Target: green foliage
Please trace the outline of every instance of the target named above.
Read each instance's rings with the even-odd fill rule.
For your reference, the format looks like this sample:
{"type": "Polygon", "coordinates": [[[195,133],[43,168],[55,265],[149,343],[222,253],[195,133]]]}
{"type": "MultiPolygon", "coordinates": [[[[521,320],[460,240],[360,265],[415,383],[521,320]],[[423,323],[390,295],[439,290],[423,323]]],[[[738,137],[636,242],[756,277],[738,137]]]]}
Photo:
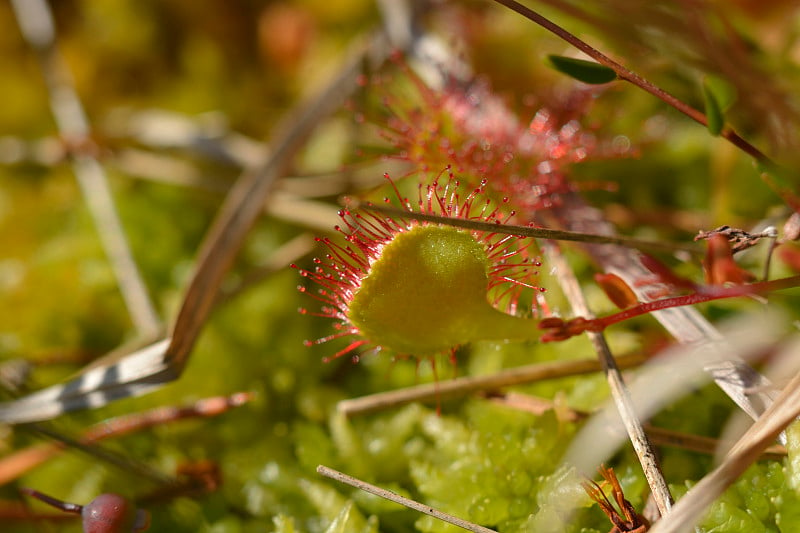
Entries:
{"type": "Polygon", "coordinates": [[[584,83],[591,84],[603,84],[608,83],[617,79],[616,72],[612,69],[596,62],[561,56],[553,55],[549,55],[547,59],[549,63],[554,69],[575,79],[584,83]]]}
{"type": "Polygon", "coordinates": [[[725,124],[724,114],[730,107],[736,98],[735,88],[723,79],[715,76],[708,76],[703,79],[703,95],[705,106],[705,111],[708,123],[707,127],[710,133],[715,136],[720,134],[725,124]]]}
{"type": "Polygon", "coordinates": [[[800,501],[797,491],[787,482],[787,468],[776,462],[764,461],[753,465],[745,473],[709,510],[701,525],[706,531],[715,532],[755,531],[762,532],[787,532],[800,524],[800,513],[797,508],[800,501]]]}

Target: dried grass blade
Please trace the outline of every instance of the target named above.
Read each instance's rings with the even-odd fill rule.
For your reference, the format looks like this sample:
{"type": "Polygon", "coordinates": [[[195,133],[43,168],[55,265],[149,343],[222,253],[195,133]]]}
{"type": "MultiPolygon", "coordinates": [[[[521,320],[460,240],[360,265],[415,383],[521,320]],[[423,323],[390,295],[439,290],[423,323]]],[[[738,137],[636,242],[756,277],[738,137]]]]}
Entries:
{"type": "MultiPolygon", "coordinates": [[[[720,465],[698,483],[677,503],[668,519],[659,521],[650,531],[654,533],[676,533],[690,530],[698,521],[708,506],[722,494],[752,463],[758,459],[761,453],[773,443],[780,433],[800,415],[800,374],[796,374],[773,403],[737,442],[720,465]]],[[[785,349],[795,358],[800,351],[800,339],[796,339],[785,349]]]]}
{"type": "MultiPolygon", "coordinates": [[[[511,369],[485,376],[471,376],[430,384],[420,385],[341,401],[337,405],[337,410],[349,417],[371,413],[413,402],[430,401],[436,402],[477,392],[497,390],[501,388],[543,380],[559,378],[600,371],[602,367],[597,358],[571,361],[556,361],[525,366],[511,369]]],[[[641,364],[646,358],[637,354],[619,358],[617,362],[621,368],[627,368],[641,364]]]]}
{"type": "Polygon", "coordinates": [[[116,399],[143,394],[151,391],[176,378],[176,374],[165,359],[165,353],[169,339],[156,343],[133,353],[111,365],[93,368],[69,382],[44,389],[14,401],[0,404],[0,421],[7,423],[25,423],[50,419],[72,410],[101,407],[116,399]]]}
{"type": "Polygon", "coordinates": [[[393,492],[368,483],[343,473],[322,465],[317,466],[317,472],[322,475],[401,505],[428,515],[443,521],[474,533],[497,533],[494,530],[475,524],[420,503],[401,496],[393,492]]]}

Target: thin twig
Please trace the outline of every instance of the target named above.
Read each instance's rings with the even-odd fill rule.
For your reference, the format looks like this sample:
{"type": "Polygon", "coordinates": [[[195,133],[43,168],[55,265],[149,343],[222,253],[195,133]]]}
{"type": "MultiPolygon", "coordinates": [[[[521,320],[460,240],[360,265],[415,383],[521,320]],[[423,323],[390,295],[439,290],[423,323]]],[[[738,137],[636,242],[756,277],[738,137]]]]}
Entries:
{"type": "MultiPolygon", "coordinates": [[[[362,415],[417,401],[439,401],[481,391],[489,391],[511,386],[549,379],[554,379],[600,371],[602,367],[596,358],[572,361],[557,361],[525,366],[508,370],[487,376],[464,377],[442,382],[421,385],[342,401],[337,404],[337,410],[347,416],[362,415]]],[[[619,358],[618,363],[620,367],[627,368],[642,364],[645,359],[642,355],[636,354],[619,358]]]]}
{"type": "Polygon", "coordinates": [[[120,220],[115,208],[105,171],[94,155],[89,124],[82,104],[75,89],[66,65],[56,46],[54,21],[47,0],[13,0],[12,5],[24,37],[35,51],[43,72],[50,99],[50,106],[62,139],[71,149],[71,158],[73,169],[104,249],[115,275],[132,321],[141,336],[150,339],[155,339],[161,329],[160,321],[131,252],[120,220]]]}
{"type": "MultiPolygon", "coordinates": [[[[700,453],[709,454],[715,454],[721,446],[730,445],[731,442],[704,436],[686,433],[655,426],[646,423],[644,427],[651,441],[655,444],[661,446],[675,447],[700,453]]],[[[762,460],[783,460],[788,454],[786,447],[778,444],[773,444],[764,449],[759,459],[762,460]]]]}
{"type": "MultiPolygon", "coordinates": [[[[612,244],[626,246],[631,248],[661,252],[670,252],[683,251],[697,254],[702,252],[701,248],[693,244],[671,243],[644,240],[614,235],[606,235],[585,233],[547,228],[506,224],[487,223],[476,220],[447,217],[417,212],[412,212],[397,208],[372,204],[365,204],[363,208],[367,210],[395,217],[440,224],[474,230],[553,240],[579,242],[595,244],[612,244]]],[[[357,207],[361,206],[355,202],[350,202],[357,207]]]]}
{"type": "Polygon", "coordinates": [[[428,515],[466,530],[476,533],[496,533],[494,530],[475,524],[399,495],[393,492],[368,483],[343,473],[322,465],[317,466],[317,472],[324,476],[401,505],[428,515]]]}
{"type": "MultiPolygon", "coordinates": [[[[658,464],[656,453],[648,439],[641,422],[637,416],[628,390],[625,384],[618,366],[602,332],[586,332],[605,371],[615,404],[628,433],[631,442],[640,462],[654,498],[662,516],[668,513],[674,501],[658,464]]],[[[571,267],[553,244],[549,244],[546,248],[549,259],[552,263],[560,284],[575,314],[589,318],[593,316],[571,267]]]]}

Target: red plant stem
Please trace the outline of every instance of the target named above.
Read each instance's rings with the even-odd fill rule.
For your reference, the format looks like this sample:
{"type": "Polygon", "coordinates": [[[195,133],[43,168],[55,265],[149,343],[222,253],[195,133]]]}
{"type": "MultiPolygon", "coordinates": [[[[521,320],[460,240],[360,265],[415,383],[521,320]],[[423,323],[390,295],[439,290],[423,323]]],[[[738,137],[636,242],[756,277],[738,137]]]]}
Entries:
{"type": "Polygon", "coordinates": [[[23,487],[20,491],[45,503],[59,509],[64,512],[76,514],[80,514],[82,511],[84,506],[77,504],[66,502],[40,492],[34,489],[23,487]]]}
{"type": "MultiPolygon", "coordinates": [[[[694,108],[615,61],[576,36],[538,13],[514,0],[493,0],[512,10],[544,28],[587,55],[602,65],[612,69],[620,79],[627,81],[658,98],[683,114],[702,125],[707,127],[708,123],[706,115],[702,112],[694,108]]],[[[731,128],[726,126],[719,135],[767,168],[776,172],[781,172],[781,167],[760,150],[739,135],[731,128]]],[[[796,211],[800,213],[800,200],[794,192],[766,177],[764,181],[789,205],[796,211]]]]}
{"type": "Polygon", "coordinates": [[[800,286],[800,275],[780,279],[744,285],[740,285],[729,287],[701,287],[700,291],[686,295],[643,303],[617,313],[603,317],[592,319],[587,322],[585,329],[591,331],[601,331],[610,326],[637,316],[664,309],[702,303],[715,300],[765,293],[800,286]]]}

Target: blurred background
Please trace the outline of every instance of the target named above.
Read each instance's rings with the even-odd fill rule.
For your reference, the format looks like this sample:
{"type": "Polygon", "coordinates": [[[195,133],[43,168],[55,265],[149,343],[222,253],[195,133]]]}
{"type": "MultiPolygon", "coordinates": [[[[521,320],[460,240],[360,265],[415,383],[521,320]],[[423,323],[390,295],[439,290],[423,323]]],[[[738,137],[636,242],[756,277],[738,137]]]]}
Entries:
{"type": "MultiPolygon", "coordinates": [[[[381,138],[382,95],[404,83],[380,46],[359,60],[359,52],[374,34],[403,28],[391,14],[402,3],[414,21],[414,43],[431,38],[485,82],[526,122],[543,106],[566,118],[579,111],[582,126],[598,139],[598,157],[570,169],[575,184],[624,234],[689,243],[697,232],[722,225],[749,228],[783,224],[790,211],[757,174],[749,158],[647,94],[622,83],[591,91],[546,66],[547,54],[575,55],[567,45],[516,14],[490,2],[325,1],[62,0],[49,2],[61,64],[52,64],[41,45],[22,35],[18,13],[8,1],[0,3],[0,392],[5,401],[65,380],[110,352],[130,349],[166,335],[180,308],[204,237],[233,183],[271,157],[271,140],[293,127],[298,115],[317,94],[335,103],[331,112],[321,113],[286,166],[268,204],[248,234],[182,377],[152,394],[62,416],[39,426],[0,426],[0,478],[0,523],[3,531],[81,531],[75,519],[40,520],[35,515],[54,512],[34,503],[26,516],[18,488],[31,487],[64,500],[85,504],[101,492],[119,492],[153,513],[152,531],[449,531],[448,526],[320,479],[313,470],[321,462],[503,531],[533,531],[555,504],[539,495],[577,423],[505,411],[479,398],[436,405],[415,406],[350,422],[334,414],[338,400],[434,380],[430,365],[380,356],[321,363],[344,345],[333,342],[305,348],[303,341],[331,334],[330,321],[296,313],[314,303],[296,291],[301,278],[287,264],[311,265],[315,235],[331,234],[344,195],[380,198],[383,172],[403,176],[408,165],[384,157],[392,148],[381,138]],[[27,466],[19,452],[52,440],[41,432],[77,439],[89,427],[109,418],[243,391],[253,394],[249,403],[216,416],[167,422],[84,449],[72,445],[41,464],[27,466]],[[75,154],[98,161],[141,285],[139,314],[132,314],[104,247],[114,224],[97,223],[91,205],[104,199],[87,193],[76,177],[75,154]],[[53,110],[64,112],[63,88],[71,88],[85,111],[88,136],[56,122],[53,110]],[[355,62],[364,73],[350,91],[325,93],[327,85],[355,62]],[[575,94],[591,95],[575,109],[575,94]],[[118,461],[95,453],[97,445],[118,461]]],[[[797,164],[800,19],[794,2],[626,1],[591,2],[550,0],[535,3],[542,13],[692,105],[703,108],[702,78],[712,75],[725,80],[738,96],[725,117],[746,138],[789,166],[797,164]]],[[[474,376],[533,361],[592,357],[585,339],[545,346],[481,344],[461,352],[454,374],[474,376]]],[[[663,416],[681,429],[715,437],[729,407],[715,388],[695,393],[689,417],[680,405],[663,416]]],[[[522,387],[523,391],[589,409],[607,395],[603,377],[591,376],[522,387]]],[[[609,339],[617,350],[653,352],[667,340],[654,321],[641,319],[612,331],[609,339]]],[[[711,458],[686,451],[664,457],[669,482],[682,486],[706,472],[711,458]]],[[[620,452],[617,471],[638,506],[644,482],[627,452],[620,452]]],[[[573,526],[608,530],[603,514],[587,504],[573,526]]],[[[734,314],[747,304],[732,301],[703,309],[713,319],[734,314]]],[[[598,314],[614,310],[596,287],[586,289],[598,314]]],[[[577,273],[591,283],[589,262],[578,254],[570,255],[577,273]]],[[[758,522],[774,528],[776,507],[767,504],[758,522]]],[[[744,266],[760,272],[765,254],[744,257],[744,266]]],[[[680,272],[701,279],[699,264],[685,264],[680,272]]],[[[791,274],[788,264],[776,263],[772,277],[791,274]]],[[[779,304],[796,312],[796,303],[779,299],[779,304]]],[[[439,373],[452,374],[444,358],[439,373]]],[[[563,305],[554,289],[553,306],[563,305]]]]}

